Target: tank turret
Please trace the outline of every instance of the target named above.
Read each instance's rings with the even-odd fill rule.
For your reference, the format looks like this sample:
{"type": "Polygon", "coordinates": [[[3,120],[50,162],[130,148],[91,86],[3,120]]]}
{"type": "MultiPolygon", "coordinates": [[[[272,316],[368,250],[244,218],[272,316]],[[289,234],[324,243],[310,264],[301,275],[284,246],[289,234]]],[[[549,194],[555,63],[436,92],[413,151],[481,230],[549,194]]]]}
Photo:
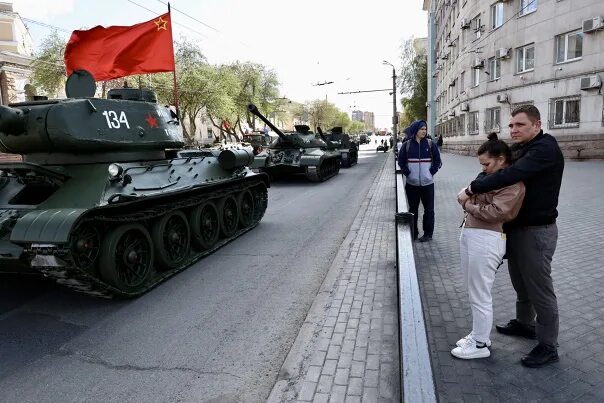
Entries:
{"type": "MultiPolygon", "coordinates": [[[[133,159],[132,151],[139,154],[142,159],[156,156],[165,157],[159,151],[174,148],[182,148],[184,144],[180,126],[172,117],[168,109],[154,103],[126,100],[89,98],[31,102],[14,104],[0,107],[0,151],[8,153],[24,155],[24,160],[34,162],[48,162],[51,155],[70,155],[72,162],[103,161],[102,153],[110,153],[113,159],[121,159],[119,154],[131,153],[125,159],[133,159]]],[[[67,158],[59,157],[49,160],[62,163],[67,158]]]]}
{"type": "Polygon", "coordinates": [[[343,133],[343,127],[334,127],[326,133],[324,135],[319,127],[318,130],[325,139],[325,141],[330,143],[330,144],[341,152],[341,156],[342,166],[347,168],[355,165],[358,161],[358,147],[356,143],[350,140],[350,135],[343,133]]]}

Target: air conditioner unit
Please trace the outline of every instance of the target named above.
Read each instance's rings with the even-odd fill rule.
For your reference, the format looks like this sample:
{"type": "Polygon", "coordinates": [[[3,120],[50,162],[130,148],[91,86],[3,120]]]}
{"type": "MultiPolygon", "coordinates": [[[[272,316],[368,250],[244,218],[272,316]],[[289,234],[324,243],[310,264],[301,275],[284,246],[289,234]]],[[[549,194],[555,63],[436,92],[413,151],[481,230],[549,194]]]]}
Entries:
{"type": "Polygon", "coordinates": [[[601,81],[599,76],[597,75],[592,75],[590,76],[582,77],[580,83],[581,90],[586,90],[598,88],[599,89],[602,85],[602,81],[601,81]]]}
{"type": "Polygon", "coordinates": [[[604,28],[602,17],[598,16],[585,20],[583,20],[582,24],[582,28],[583,32],[588,33],[586,32],[591,32],[604,28]]]}
{"type": "Polygon", "coordinates": [[[505,94],[498,94],[496,98],[497,102],[502,103],[508,102],[508,98],[507,94],[503,93],[505,94]]]}
{"type": "Polygon", "coordinates": [[[449,116],[451,117],[455,117],[455,115],[456,115],[454,110],[453,110],[449,112],[449,116]]]}
{"type": "Polygon", "coordinates": [[[484,67],[484,60],[479,58],[476,58],[473,63],[471,67],[475,69],[484,67]]]}
{"type": "Polygon", "coordinates": [[[460,107],[460,110],[466,112],[464,111],[469,111],[469,104],[467,103],[462,103],[460,107]]]}
{"type": "Polygon", "coordinates": [[[464,18],[462,19],[461,20],[461,29],[466,29],[470,28],[471,24],[471,20],[464,18]]]}
{"type": "Polygon", "coordinates": [[[510,55],[510,49],[508,48],[501,48],[496,51],[496,58],[501,59],[508,58],[510,55]]]}
{"type": "Polygon", "coordinates": [[[449,58],[449,57],[448,53],[446,53],[441,56],[441,60],[448,60],[449,58]]]}
{"type": "Polygon", "coordinates": [[[456,83],[456,80],[452,80],[449,84],[449,87],[454,87],[456,83]]]}

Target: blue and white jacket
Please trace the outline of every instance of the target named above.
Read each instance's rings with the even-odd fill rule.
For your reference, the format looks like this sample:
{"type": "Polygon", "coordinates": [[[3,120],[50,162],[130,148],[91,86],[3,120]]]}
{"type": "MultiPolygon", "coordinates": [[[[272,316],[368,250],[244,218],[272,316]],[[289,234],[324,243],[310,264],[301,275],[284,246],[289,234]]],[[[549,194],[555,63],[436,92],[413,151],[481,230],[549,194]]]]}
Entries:
{"type": "Polygon", "coordinates": [[[423,138],[419,144],[415,138],[411,138],[404,143],[401,148],[398,155],[398,163],[407,179],[407,184],[418,186],[426,186],[433,183],[433,177],[442,165],[439,151],[437,145],[432,141],[429,142],[427,138],[423,138]]]}

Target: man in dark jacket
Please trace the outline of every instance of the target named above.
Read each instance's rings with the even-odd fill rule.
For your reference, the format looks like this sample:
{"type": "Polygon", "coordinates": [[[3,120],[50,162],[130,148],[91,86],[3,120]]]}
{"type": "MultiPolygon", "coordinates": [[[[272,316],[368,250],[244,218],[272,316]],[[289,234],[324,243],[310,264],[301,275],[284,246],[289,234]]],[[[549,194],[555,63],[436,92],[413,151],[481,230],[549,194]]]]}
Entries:
{"type": "Polygon", "coordinates": [[[418,213],[420,200],[424,208],[423,223],[424,234],[418,241],[423,242],[430,241],[433,235],[434,225],[434,186],[433,177],[441,166],[440,154],[437,145],[427,138],[427,126],[425,121],[419,119],[404,130],[408,138],[403,144],[398,155],[398,163],[406,180],[405,188],[410,212],[414,214],[414,239],[418,238],[418,213]]]}
{"type": "Polygon", "coordinates": [[[558,361],[557,344],[559,325],[557,300],[554,290],[551,274],[551,262],[556,247],[558,232],[556,224],[558,199],[564,167],[563,155],[554,137],[541,131],[540,111],[532,105],[523,105],[513,110],[509,126],[511,137],[515,144],[512,149],[517,158],[514,164],[491,175],[474,180],[469,187],[459,192],[458,199],[464,200],[476,193],[483,193],[508,186],[522,180],[526,187],[526,194],[518,216],[505,227],[508,239],[507,244],[507,253],[510,278],[517,294],[516,311],[516,318],[503,325],[496,326],[497,331],[504,334],[538,339],[538,345],[527,355],[521,359],[522,364],[529,367],[538,367],[558,361]]]}

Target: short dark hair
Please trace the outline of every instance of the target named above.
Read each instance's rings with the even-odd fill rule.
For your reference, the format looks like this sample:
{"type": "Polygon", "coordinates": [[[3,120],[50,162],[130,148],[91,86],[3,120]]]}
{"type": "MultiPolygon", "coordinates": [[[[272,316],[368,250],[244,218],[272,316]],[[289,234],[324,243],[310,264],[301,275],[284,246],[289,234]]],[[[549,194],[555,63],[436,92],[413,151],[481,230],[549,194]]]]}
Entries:
{"type": "Polygon", "coordinates": [[[488,140],[481,145],[477,151],[477,155],[479,156],[486,153],[491,157],[496,158],[502,156],[504,156],[506,162],[511,162],[511,151],[509,147],[503,140],[499,140],[497,134],[493,132],[487,136],[488,140]]]}
{"type": "Polygon", "coordinates": [[[525,113],[531,122],[534,123],[539,120],[541,120],[540,112],[539,112],[538,108],[533,105],[529,104],[523,104],[525,105],[520,105],[516,107],[512,110],[511,115],[513,117],[520,113],[525,113]]]}

